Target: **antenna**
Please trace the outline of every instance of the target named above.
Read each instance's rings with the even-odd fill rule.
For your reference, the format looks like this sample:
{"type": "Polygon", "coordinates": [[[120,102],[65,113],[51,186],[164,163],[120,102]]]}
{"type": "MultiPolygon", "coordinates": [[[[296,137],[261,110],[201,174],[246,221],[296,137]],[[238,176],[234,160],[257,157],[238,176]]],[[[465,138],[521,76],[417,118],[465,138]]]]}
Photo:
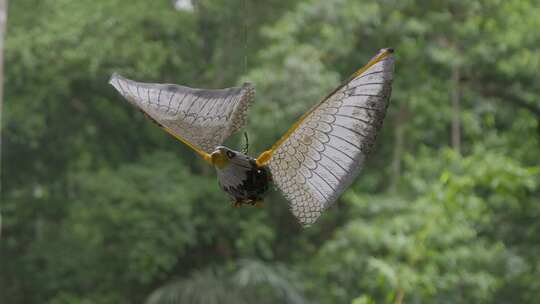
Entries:
{"type": "Polygon", "coordinates": [[[244,148],[243,149],[242,153],[247,155],[249,151],[249,141],[248,137],[247,132],[244,132],[245,144],[244,148]]]}

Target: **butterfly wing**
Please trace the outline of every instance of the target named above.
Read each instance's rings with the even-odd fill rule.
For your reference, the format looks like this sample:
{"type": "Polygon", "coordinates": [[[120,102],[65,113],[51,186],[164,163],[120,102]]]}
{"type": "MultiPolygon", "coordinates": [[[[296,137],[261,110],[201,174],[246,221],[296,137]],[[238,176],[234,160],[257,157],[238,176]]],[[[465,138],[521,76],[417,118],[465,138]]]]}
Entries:
{"type": "Polygon", "coordinates": [[[357,72],[347,81],[300,118],[278,142],[269,150],[262,153],[257,160],[258,165],[266,165],[270,168],[274,182],[289,201],[293,213],[303,225],[314,223],[324,209],[333,204],[355,178],[372,148],[383,121],[391,92],[394,60],[391,49],[383,49],[364,67],[357,72]]]}
{"type": "Polygon", "coordinates": [[[135,82],[114,73],[110,80],[111,85],[132,104],[138,108],[162,128],[194,150],[206,160],[210,160],[209,154],[227,138],[245,125],[247,120],[247,110],[254,99],[254,89],[248,82],[242,86],[216,90],[207,90],[191,88],[184,86],[169,84],[156,84],[135,82]]]}

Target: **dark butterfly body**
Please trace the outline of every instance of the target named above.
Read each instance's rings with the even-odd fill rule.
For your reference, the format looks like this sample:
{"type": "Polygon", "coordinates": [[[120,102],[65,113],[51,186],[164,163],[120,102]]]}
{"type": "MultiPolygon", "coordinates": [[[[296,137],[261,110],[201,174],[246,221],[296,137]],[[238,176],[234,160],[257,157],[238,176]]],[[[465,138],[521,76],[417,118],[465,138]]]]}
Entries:
{"type": "Polygon", "coordinates": [[[218,181],[222,189],[231,196],[235,205],[238,206],[244,204],[254,205],[262,201],[263,195],[268,189],[271,178],[270,172],[266,166],[258,166],[255,159],[240,152],[222,146],[217,148],[218,153],[213,155],[220,155],[221,160],[216,160],[223,163],[219,166],[216,166],[218,181]]]}

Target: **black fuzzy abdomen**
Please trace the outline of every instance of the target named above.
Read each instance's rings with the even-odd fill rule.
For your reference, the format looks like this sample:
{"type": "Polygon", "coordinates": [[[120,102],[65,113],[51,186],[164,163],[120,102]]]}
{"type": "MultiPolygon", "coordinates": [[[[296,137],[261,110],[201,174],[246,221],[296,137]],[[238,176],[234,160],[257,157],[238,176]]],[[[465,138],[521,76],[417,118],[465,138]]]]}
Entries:
{"type": "Polygon", "coordinates": [[[252,170],[248,171],[247,179],[245,181],[242,185],[246,191],[248,199],[255,200],[259,198],[267,191],[270,177],[267,167],[263,167],[257,168],[256,167],[252,170]]]}
{"type": "Polygon", "coordinates": [[[257,167],[254,162],[251,169],[245,171],[245,178],[236,186],[227,187],[223,187],[223,190],[230,194],[236,202],[243,202],[256,201],[262,198],[262,196],[267,190],[269,186],[270,176],[268,168],[264,167],[257,167]]]}

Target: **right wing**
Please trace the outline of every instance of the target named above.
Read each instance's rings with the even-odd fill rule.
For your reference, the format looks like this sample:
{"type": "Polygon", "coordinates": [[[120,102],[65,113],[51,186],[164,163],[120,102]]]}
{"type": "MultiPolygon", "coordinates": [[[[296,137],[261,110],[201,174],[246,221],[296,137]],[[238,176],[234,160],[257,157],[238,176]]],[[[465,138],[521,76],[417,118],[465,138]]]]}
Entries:
{"type": "Polygon", "coordinates": [[[390,95],[394,61],[391,49],[383,49],[365,66],[352,75],[350,79],[337,88],[313,108],[301,117],[271,149],[264,152],[257,158],[257,164],[261,166],[267,164],[272,174],[272,179],[289,201],[293,213],[302,224],[312,224],[320,216],[321,212],[332,204],[354,180],[371,150],[384,118],[390,95]]]}
{"type": "Polygon", "coordinates": [[[228,137],[239,130],[246,124],[248,108],[254,100],[254,88],[247,82],[243,86],[217,90],[210,90],[196,89],[178,85],[168,84],[156,84],[135,82],[114,73],[109,82],[132,104],[139,109],[166,131],[191,148],[205,160],[210,162],[210,153],[228,137]]]}

